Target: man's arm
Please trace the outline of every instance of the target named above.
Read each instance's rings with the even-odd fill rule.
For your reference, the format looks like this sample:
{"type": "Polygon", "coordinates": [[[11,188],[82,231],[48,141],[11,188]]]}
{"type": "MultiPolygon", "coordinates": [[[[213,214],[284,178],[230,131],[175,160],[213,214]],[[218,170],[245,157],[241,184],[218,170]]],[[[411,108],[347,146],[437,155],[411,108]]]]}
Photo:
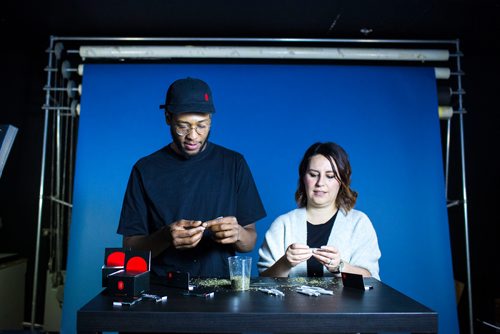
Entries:
{"type": "Polygon", "coordinates": [[[171,245],[172,240],[169,226],[165,226],[152,234],[148,235],[126,236],[123,237],[123,247],[141,250],[147,250],[151,251],[152,257],[156,257],[158,255],[171,245]]]}
{"type": "Polygon", "coordinates": [[[255,223],[244,226],[239,225],[239,234],[235,246],[236,251],[244,253],[244,252],[248,252],[252,251],[255,245],[257,237],[257,231],[256,233],[255,223]]]}
{"type": "Polygon", "coordinates": [[[206,222],[206,227],[212,231],[215,241],[222,244],[234,244],[235,250],[242,253],[249,252],[254,248],[257,238],[257,234],[254,223],[243,226],[239,225],[236,217],[231,216],[229,217],[222,217],[206,222]]]}
{"type": "Polygon", "coordinates": [[[170,246],[173,246],[177,249],[186,249],[195,247],[200,241],[203,235],[203,231],[205,230],[205,224],[200,221],[180,220],[172,224],[164,227],[149,235],[127,236],[123,238],[123,247],[144,250],[150,250],[153,257],[157,256],[170,246]]]}

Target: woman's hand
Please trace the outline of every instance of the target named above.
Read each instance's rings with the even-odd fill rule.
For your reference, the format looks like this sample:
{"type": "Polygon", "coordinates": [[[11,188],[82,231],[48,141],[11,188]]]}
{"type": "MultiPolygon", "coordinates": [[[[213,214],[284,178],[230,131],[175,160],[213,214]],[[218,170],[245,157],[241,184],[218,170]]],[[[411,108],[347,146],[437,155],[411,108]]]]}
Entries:
{"type": "Polygon", "coordinates": [[[306,261],[313,255],[312,250],[309,246],[302,244],[296,243],[292,243],[294,244],[289,245],[286,251],[285,256],[285,257],[287,261],[291,267],[294,267],[300,263],[306,261]]]}
{"type": "Polygon", "coordinates": [[[312,254],[319,262],[326,266],[327,270],[331,272],[337,272],[340,264],[341,259],[341,255],[337,248],[330,246],[322,246],[322,247],[314,250],[312,254]]]}

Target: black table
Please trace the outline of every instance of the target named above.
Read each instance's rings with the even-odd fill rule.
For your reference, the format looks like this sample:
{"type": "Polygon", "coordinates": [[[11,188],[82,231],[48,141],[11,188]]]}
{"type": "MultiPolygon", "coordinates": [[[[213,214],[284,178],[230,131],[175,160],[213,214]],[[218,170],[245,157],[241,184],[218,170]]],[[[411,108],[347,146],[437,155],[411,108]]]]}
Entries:
{"type": "MultiPolygon", "coordinates": [[[[334,295],[308,296],[295,292],[296,287],[305,283],[297,279],[254,278],[249,291],[241,292],[231,291],[230,287],[220,286],[213,288],[215,294],[213,298],[204,298],[184,295],[183,290],[156,285],[152,286],[151,293],[169,296],[166,303],[158,303],[148,300],[144,300],[131,306],[113,307],[113,297],[107,295],[104,291],[92,299],[77,312],[77,332],[97,332],[108,331],[131,332],[196,332],[200,333],[261,332],[315,333],[330,332],[395,332],[438,333],[438,317],[437,313],[383,283],[373,279],[365,279],[365,283],[373,286],[373,290],[365,291],[344,288],[340,280],[329,278],[322,281],[322,285],[334,291],[334,295]],[[256,289],[263,286],[268,287],[275,286],[285,293],[284,297],[271,296],[256,289]]],[[[316,278],[312,283],[319,284],[316,278]]]]}

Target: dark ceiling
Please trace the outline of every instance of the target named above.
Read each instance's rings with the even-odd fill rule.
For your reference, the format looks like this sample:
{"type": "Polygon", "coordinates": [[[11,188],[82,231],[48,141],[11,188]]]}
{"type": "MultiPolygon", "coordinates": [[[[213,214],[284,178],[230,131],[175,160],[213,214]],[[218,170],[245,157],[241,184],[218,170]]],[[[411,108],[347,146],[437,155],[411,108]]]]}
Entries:
{"type": "Polygon", "coordinates": [[[443,0],[439,1],[399,0],[382,1],[368,0],[320,0],[242,1],[218,0],[214,1],[188,0],[80,0],[18,1],[2,1],[0,19],[3,36],[99,36],[113,37],[120,36],[175,37],[263,37],[274,38],[285,37],[308,38],[364,38],[453,39],[474,32],[477,26],[494,24],[498,19],[500,0],[443,0]]]}

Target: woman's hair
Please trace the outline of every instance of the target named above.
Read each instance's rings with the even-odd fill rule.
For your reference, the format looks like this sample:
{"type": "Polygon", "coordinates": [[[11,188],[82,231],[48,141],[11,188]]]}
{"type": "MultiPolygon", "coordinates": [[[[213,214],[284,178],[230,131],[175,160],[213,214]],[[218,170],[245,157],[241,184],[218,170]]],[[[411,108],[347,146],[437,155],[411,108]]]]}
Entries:
{"type": "Polygon", "coordinates": [[[335,173],[335,177],[340,183],[340,188],[336,200],[336,206],[343,209],[347,212],[351,210],[354,206],[358,195],[357,192],[350,188],[352,170],[350,164],[348,156],[344,149],[335,143],[331,142],[324,142],[326,143],[317,142],[308,148],[303,157],[298,170],[299,174],[298,187],[295,194],[295,199],[299,207],[306,207],[307,203],[307,196],[305,190],[304,177],[308,169],[311,158],[316,155],[321,155],[329,160],[333,171],[335,172],[335,166],[332,160],[334,161],[338,169],[338,173],[335,173]]]}

